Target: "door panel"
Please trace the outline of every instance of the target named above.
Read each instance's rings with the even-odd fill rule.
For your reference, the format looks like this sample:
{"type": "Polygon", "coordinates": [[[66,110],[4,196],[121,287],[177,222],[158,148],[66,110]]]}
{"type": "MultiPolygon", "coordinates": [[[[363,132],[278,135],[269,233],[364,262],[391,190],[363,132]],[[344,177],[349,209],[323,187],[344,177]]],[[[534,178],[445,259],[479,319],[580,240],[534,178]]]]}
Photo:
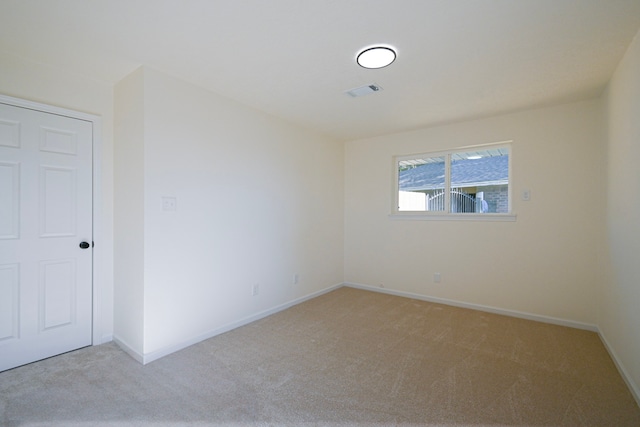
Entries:
{"type": "Polygon", "coordinates": [[[19,201],[19,188],[20,184],[19,167],[19,163],[12,163],[0,162],[0,239],[17,239],[19,236],[19,214],[20,210],[19,201]]]}
{"type": "Polygon", "coordinates": [[[0,371],[92,344],[92,248],[83,249],[78,246],[83,241],[92,242],[92,123],[86,121],[0,103],[0,371]]]}
{"type": "Polygon", "coordinates": [[[42,166],[40,172],[39,212],[40,220],[40,237],[51,237],[76,236],[76,170],[69,168],[57,168],[49,166],[42,166]]]}
{"type": "Polygon", "coordinates": [[[4,146],[16,148],[20,148],[20,122],[6,119],[0,119],[0,146],[4,146]]]}
{"type": "Polygon", "coordinates": [[[40,287],[39,291],[40,299],[40,310],[39,317],[40,321],[39,330],[44,331],[54,328],[73,324],[76,317],[75,303],[76,289],[76,268],[74,259],[69,259],[65,260],[47,261],[40,262],[40,287]]]}
{"type": "Polygon", "coordinates": [[[0,344],[9,340],[18,338],[18,320],[19,308],[18,289],[19,285],[18,274],[18,264],[8,264],[6,265],[0,265],[0,344]]]}

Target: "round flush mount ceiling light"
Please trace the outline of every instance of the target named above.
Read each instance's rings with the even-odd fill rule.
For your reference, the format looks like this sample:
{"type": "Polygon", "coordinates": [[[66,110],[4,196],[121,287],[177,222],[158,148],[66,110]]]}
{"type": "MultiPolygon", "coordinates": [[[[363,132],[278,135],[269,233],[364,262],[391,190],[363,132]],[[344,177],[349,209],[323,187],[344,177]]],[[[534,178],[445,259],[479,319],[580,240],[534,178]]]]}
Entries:
{"type": "Polygon", "coordinates": [[[357,55],[357,62],[361,67],[371,69],[376,69],[385,67],[391,64],[396,58],[396,53],[394,49],[384,46],[376,46],[374,47],[370,47],[363,50],[357,55]]]}

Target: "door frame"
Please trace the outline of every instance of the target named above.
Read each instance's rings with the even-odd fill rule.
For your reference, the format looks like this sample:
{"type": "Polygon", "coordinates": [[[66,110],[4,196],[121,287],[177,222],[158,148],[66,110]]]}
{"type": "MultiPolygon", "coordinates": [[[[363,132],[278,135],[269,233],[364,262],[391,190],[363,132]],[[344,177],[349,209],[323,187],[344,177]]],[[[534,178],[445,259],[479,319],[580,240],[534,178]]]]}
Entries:
{"type": "Polygon", "coordinates": [[[0,94],[0,103],[67,117],[92,122],[92,233],[95,244],[92,251],[92,345],[98,345],[109,340],[103,340],[102,331],[101,291],[102,285],[100,278],[101,262],[103,253],[101,244],[103,240],[101,225],[102,221],[102,190],[101,172],[102,150],[102,120],[100,116],[22,99],[0,94]]]}

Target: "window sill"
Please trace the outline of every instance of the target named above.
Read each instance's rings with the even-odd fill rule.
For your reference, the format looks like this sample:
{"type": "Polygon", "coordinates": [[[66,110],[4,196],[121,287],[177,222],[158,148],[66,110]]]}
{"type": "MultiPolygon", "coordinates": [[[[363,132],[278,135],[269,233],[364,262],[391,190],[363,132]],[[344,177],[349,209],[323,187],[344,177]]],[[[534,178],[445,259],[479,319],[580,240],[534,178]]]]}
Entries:
{"type": "Polygon", "coordinates": [[[421,213],[408,212],[406,213],[398,213],[390,214],[389,218],[393,220],[405,220],[450,221],[491,221],[512,222],[516,222],[516,214],[479,214],[469,213],[443,214],[421,213]]]}

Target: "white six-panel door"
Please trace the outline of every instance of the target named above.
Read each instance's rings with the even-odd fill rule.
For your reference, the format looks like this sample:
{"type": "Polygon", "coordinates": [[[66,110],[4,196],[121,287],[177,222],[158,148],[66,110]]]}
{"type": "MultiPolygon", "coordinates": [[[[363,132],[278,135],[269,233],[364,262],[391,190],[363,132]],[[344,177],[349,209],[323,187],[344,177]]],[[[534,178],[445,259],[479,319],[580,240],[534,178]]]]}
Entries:
{"type": "Polygon", "coordinates": [[[0,371],[89,345],[92,340],[92,247],[80,248],[82,242],[92,243],[92,122],[0,103],[0,371]]]}

